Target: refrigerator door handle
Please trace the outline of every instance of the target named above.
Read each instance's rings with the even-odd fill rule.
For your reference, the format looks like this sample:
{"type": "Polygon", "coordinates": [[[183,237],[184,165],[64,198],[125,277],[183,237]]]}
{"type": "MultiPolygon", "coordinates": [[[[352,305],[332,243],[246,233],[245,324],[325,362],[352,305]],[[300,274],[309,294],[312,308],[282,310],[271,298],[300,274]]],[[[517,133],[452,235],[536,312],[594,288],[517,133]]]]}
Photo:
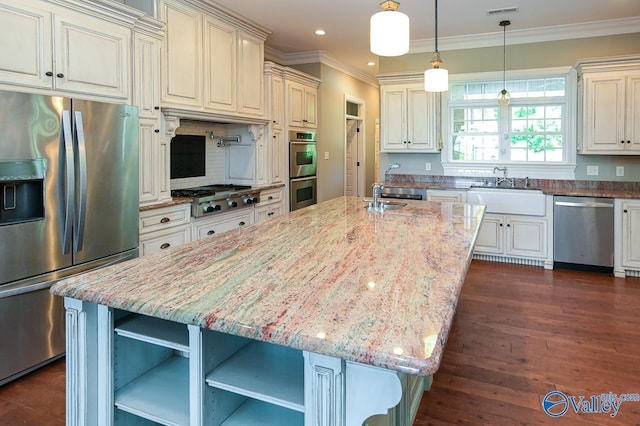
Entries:
{"type": "Polygon", "coordinates": [[[82,113],[79,111],[75,111],[74,123],[75,133],[77,143],[76,147],[78,152],[77,158],[79,174],[78,181],[79,188],[78,195],[79,199],[77,212],[75,240],[74,245],[76,251],[81,251],[83,247],[84,232],[86,211],[87,193],[87,175],[86,148],[82,113]]]}
{"type": "Polygon", "coordinates": [[[74,162],[73,141],[71,125],[71,118],[69,110],[62,110],[62,123],[61,144],[64,151],[65,166],[63,171],[64,175],[64,215],[62,246],[63,253],[67,254],[71,252],[71,243],[73,224],[74,186],[74,162]]]}

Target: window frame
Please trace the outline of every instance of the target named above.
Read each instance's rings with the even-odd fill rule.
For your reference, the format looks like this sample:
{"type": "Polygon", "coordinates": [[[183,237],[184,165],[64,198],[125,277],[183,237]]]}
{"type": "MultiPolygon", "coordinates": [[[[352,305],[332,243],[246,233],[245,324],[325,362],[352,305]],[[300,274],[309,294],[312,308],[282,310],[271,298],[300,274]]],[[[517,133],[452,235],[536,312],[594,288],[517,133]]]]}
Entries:
{"type": "MultiPolygon", "coordinates": [[[[476,176],[481,175],[494,176],[493,168],[507,166],[509,177],[522,177],[560,179],[575,179],[576,159],[577,95],[577,74],[575,69],[571,67],[556,67],[535,69],[507,71],[505,80],[514,80],[565,77],[566,98],[561,102],[566,109],[563,119],[564,130],[563,135],[563,162],[536,162],[510,161],[503,152],[499,161],[494,162],[482,161],[467,161],[453,160],[453,124],[449,101],[449,93],[443,93],[441,98],[442,114],[442,127],[443,147],[441,155],[441,160],[445,175],[456,176],[476,176]]],[[[498,122],[500,135],[511,134],[511,119],[503,120],[502,115],[505,110],[508,115],[513,105],[541,103],[539,99],[533,98],[512,99],[512,103],[506,107],[500,107],[497,103],[497,92],[495,100],[479,100],[473,104],[480,107],[497,106],[499,115],[498,122]]],[[[501,71],[492,72],[450,75],[450,83],[465,82],[472,83],[477,82],[502,81],[503,76],[501,71]]],[[[556,102],[543,102],[545,106],[556,102]]]]}

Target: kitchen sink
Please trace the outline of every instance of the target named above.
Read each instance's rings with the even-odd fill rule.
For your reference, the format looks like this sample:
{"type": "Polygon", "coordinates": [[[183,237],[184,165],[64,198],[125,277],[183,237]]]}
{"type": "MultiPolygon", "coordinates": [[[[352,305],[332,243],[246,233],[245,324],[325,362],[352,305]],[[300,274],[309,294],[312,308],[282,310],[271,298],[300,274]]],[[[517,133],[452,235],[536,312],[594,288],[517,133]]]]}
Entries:
{"type": "MultiPolygon", "coordinates": [[[[384,210],[395,210],[400,209],[406,206],[408,204],[402,202],[386,200],[386,199],[379,202],[383,209],[384,210]]],[[[373,209],[373,199],[364,199],[362,200],[368,204],[364,207],[369,209],[373,209]]]]}
{"type": "Polygon", "coordinates": [[[499,187],[470,187],[467,193],[467,202],[486,205],[486,209],[487,213],[518,214],[544,216],[546,211],[546,197],[541,190],[537,190],[499,187]]]}

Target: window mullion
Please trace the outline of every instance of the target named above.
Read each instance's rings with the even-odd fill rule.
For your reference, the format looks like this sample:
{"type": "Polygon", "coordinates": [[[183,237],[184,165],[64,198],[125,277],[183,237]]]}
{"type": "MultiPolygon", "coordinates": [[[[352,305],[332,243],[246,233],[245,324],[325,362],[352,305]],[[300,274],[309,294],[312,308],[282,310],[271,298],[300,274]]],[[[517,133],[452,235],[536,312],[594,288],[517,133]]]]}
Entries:
{"type": "Polygon", "coordinates": [[[507,105],[505,106],[500,106],[499,120],[500,138],[500,158],[501,162],[510,162],[510,139],[509,135],[510,127],[510,113],[509,106],[507,105]]]}

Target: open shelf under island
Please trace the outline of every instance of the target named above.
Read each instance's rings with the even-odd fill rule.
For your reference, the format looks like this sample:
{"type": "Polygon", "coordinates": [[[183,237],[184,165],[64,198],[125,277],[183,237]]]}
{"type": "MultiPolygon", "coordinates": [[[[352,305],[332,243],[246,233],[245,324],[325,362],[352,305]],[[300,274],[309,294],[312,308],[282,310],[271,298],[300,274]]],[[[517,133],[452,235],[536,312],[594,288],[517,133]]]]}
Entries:
{"type": "Polygon", "coordinates": [[[403,209],[370,212],[361,198],[341,197],[256,225],[61,281],[52,287],[52,293],[65,297],[67,328],[67,425],[76,425],[296,425],[411,425],[424,388],[428,388],[431,375],[438,369],[485,207],[471,204],[409,201],[403,209]]]}

